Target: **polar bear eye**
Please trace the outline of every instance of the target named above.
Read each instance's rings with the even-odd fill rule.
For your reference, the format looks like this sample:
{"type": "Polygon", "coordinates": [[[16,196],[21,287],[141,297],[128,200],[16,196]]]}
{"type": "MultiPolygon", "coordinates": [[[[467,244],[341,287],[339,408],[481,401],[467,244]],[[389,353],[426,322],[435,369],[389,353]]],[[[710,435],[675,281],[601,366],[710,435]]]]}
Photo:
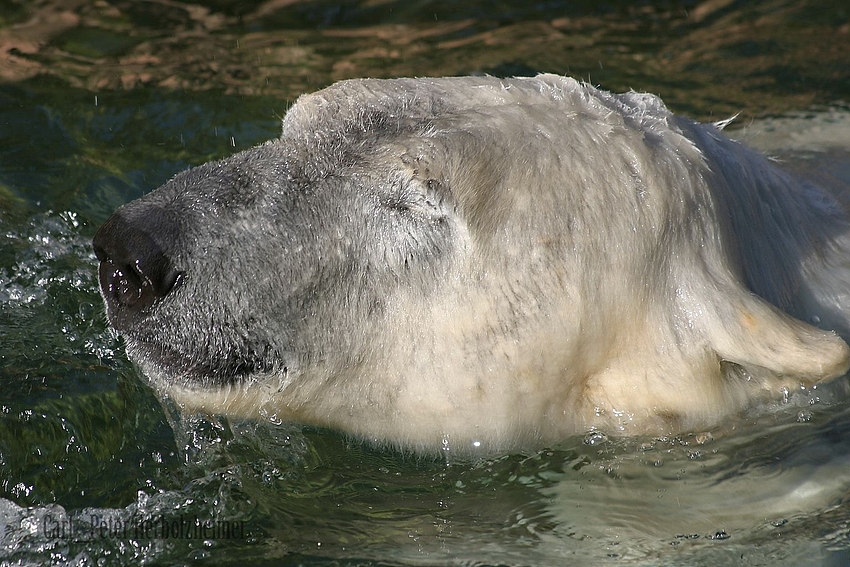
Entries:
{"type": "Polygon", "coordinates": [[[448,194],[441,182],[435,179],[420,180],[414,179],[403,187],[396,195],[386,201],[386,206],[401,212],[406,212],[425,217],[430,220],[443,220],[447,215],[448,194]]]}

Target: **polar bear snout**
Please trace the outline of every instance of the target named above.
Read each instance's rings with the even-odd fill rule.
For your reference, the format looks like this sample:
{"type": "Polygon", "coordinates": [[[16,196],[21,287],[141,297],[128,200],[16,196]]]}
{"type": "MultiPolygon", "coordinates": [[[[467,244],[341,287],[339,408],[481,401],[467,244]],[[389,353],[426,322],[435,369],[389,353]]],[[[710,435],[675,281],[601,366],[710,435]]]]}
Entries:
{"type": "Polygon", "coordinates": [[[112,215],[96,234],[92,244],[99,263],[99,280],[101,291],[105,299],[110,322],[120,330],[126,330],[158,301],[170,293],[181,282],[182,272],[175,268],[171,259],[158,238],[176,231],[159,209],[151,208],[141,214],[129,214],[119,211],[112,215]]]}

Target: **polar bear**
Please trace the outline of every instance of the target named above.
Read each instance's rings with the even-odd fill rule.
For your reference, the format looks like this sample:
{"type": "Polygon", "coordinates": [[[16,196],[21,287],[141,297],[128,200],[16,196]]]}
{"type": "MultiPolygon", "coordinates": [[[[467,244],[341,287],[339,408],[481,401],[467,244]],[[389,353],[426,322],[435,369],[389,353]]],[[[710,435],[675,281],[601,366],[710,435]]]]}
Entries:
{"type": "Polygon", "coordinates": [[[717,126],[674,116],[656,96],[632,92],[616,95],[561,76],[542,75],[532,78],[475,77],[345,81],[300,98],[284,117],[281,138],[179,174],[157,190],[116,210],[93,238],[109,322],[125,337],[128,354],[163,393],[188,409],[244,417],[260,417],[323,426],[412,450],[506,451],[546,445],[593,429],[624,435],[705,429],[757,402],[843,375],[850,365],[848,309],[848,210],[839,198],[785,173],[760,155],[725,137],[717,126]]]}

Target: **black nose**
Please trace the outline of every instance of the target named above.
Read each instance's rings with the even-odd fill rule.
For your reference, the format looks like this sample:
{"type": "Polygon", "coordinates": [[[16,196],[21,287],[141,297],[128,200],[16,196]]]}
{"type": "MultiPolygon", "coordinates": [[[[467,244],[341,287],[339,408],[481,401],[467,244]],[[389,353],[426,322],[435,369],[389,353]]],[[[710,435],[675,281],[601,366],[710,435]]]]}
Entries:
{"type": "Polygon", "coordinates": [[[111,308],[125,308],[130,314],[144,311],[175,288],[181,277],[181,272],[177,270],[159,242],[167,242],[175,236],[176,228],[158,208],[149,208],[125,214],[120,210],[111,216],[96,234],[93,240],[93,247],[99,262],[99,280],[103,294],[111,308]]]}

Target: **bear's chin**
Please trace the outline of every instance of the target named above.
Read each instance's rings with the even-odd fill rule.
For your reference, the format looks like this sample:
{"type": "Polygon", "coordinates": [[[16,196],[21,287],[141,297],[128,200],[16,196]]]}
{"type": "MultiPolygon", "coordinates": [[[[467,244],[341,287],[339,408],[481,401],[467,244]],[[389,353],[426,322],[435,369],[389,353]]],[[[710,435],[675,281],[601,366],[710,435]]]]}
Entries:
{"type": "Polygon", "coordinates": [[[284,365],[268,361],[258,361],[233,355],[221,357],[214,362],[199,360],[166,345],[155,343],[127,340],[127,352],[130,357],[158,386],[174,384],[183,388],[210,391],[246,382],[255,381],[256,377],[270,374],[279,368],[286,372],[284,365]]]}

